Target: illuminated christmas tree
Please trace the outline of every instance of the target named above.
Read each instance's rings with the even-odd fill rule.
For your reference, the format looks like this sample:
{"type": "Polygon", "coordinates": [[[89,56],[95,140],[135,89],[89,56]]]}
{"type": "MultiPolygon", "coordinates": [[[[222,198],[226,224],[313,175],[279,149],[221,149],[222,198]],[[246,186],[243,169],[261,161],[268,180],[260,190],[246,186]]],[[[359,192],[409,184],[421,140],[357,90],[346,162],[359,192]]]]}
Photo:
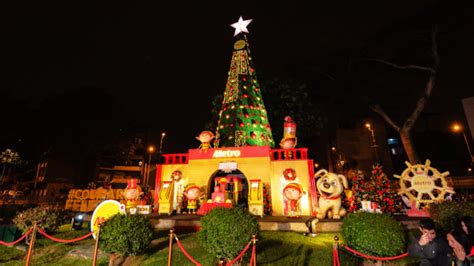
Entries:
{"type": "Polygon", "coordinates": [[[234,44],[234,50],[232,56],[231,63],[221,108],[216,132],[215,147],[267,146],[274,147],[274,142],[265,107],[263,101],[252,58],[250,54],[249,44],[245,33],[248,33],[246,27],[252,20],[243,20],[241,16],[238,22],[231,25],[235,30],[236,41],[234,44]]]}
{"type": "Polygon", "coordinates": [[[383,171],[381,165],[375,164],[371,173],[372,174],[371,179],[374,185],[372,186],[376,189],[371,193],[371,200],[378,203],[383,213],[390,213],[401,212],[402,208],[402,202],[401,197],[397,194],[396,190],[391,185],[389,179],[383,171]]]}
{"type": "Polygon", "coordinates": [[[394,213],[401,212],[403,206],[402,205],[401,197],[397,194],[396,189],[391,186],[390,181],[382,169],[381,165],[375,163],[371,172],[371,176],[369,178],[365,178],[362,172],[358,170],[351,172],[348,176],[350,183],[353,197],[349,199],[349,211],[352,212],[362,208],[361,201],[370,201],[376,203],[383,213],[394,213]]]}

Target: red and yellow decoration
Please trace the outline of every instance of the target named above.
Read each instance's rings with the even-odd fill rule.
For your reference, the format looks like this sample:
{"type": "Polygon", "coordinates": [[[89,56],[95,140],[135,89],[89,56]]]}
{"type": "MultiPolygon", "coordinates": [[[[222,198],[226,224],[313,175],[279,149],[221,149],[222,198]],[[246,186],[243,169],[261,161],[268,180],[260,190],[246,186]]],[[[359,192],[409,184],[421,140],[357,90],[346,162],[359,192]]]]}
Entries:
{"type": "Polygon", "coordinates": [[[193,184],[189,184],[185,189],[185,190],[183,194],[186,196],[187,200],[187,205],[188,213],[190,213],[195,214],[198,206],[198,200],[201,193],[200,188],[199,186],[193,184]]]}
{"type": "Polygon", "coordinates": [[[286,116],[284,120],[284,128],[283,137],[281,141],[280,142],[280,147],[283,149],[293,149],[297,145],[296,130],[296,124],[290,116],[286,116]]]}
{"type": "Polygon", "coordinates": [[[210,131],[202,131],[196,139],[200,141],[201,143],[199,147],[197,148],[200,149],[202,151],[206,151],[206,153],[208,149],[211,148],[211,143],[214,138],[215,138],[214,134],[210,131]]]}
{"type": "Polygon", "coordinates": [[[299,202],[301,198],[304,194],[305,193],[301,185],[297,183],[290,183],[285,186],[283,190],[283,194],[285,201],[285,215],[291,217],[297,217],[301,216],[301,210],[299,204],[299,202]]]}
{"type": "Polygon", "coordinates": [[[293,181],[295,180],[297,176],[296,177],[296,172],[295,170],[291,168],[288,168],[283,171],[283,175],[285,179],[285,180],[289,181],[293,181]]]}
{"type": "Polygon", "coordinates": [[[127,188],[126,189],[124,193],[124,196],[126,200],[126,208],[129,213],[130,209],[134,209],[140,202],[140,198],[143,193],[140,186],[138,186],[138,180],[133,178],[128,180],[127,188]]]}

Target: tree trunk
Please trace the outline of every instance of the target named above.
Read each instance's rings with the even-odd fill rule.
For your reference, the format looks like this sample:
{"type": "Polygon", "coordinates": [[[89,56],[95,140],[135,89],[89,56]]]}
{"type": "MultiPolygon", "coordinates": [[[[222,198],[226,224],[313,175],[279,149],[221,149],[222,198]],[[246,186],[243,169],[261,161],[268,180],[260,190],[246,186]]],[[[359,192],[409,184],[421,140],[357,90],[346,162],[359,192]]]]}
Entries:
{"type": "Polygon", "coordinates": [[[4,181],[3,180],[5,170],[6,166],[6,163],[4,163],[2,172],[0,178],[2,185],[4,181]]]}
{"type": "Polygon", "coordinates": [[[432,33],[432,42],[433,66],[431,67],[412,65],[401,66],[384,60],[374,60],[389,65],[398,69],[416,69],[430,72],[429,78],[426,84],[422,95],[418,100],[415,108],[409,117],[404,122],[401,127],[391,119],[391,117],[386,114],[382,108],[378,105],[373,106],[372,110],[377,113],[390,125],[399,133],[404,149],[411,164],[419,163],[419,158],[412,141],[410,133],[414,125],[424,109],[431,95],[433,89],[435,85],[437,70],[439,66],[439,54],[438,56],[436,37],[437,33],[437,29],[435,28],[432,33]]]}
{"type": "Polygon", "coordinates": [[[419,158],[413,143],[411,136],[410,131],[405,129],[401,129],[400,134],[401,140],[407,156],[411,164],[414,164],[419,162],[419,158]]]}

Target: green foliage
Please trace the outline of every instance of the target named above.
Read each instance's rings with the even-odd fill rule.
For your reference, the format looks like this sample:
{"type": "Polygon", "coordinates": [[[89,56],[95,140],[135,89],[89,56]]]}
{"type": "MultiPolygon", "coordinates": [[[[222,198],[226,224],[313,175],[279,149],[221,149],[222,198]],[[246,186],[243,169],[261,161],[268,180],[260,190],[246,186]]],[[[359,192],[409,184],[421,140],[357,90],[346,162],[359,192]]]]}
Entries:
{"type": "Polygon", "coordinates": [[[344,219],[342,227],[342,234],[347,245],[356,250],[364,254],[383,257],[399,255],[405,251],[406,244],[406,240],[403,228],[398,222],[386,214],[382,214],[363,212],[351,213],[344,219]]]}
{"type": "Polygon", "coordinates": [[[13,222],[23,233],[27,231],[32,227],[34,222],[36,222],[37,226],[43,230],[50,232],[53,232],[68,219],[66,213],[62,210],[58,208],[46,206],[38,206],[40,207],[31,208],[21,212],[14,217],[13,222]]]}
{"type": "Polygon", "coordinates": [[[454,229],[455,225],[459,220],[463,216],[474,216],[474,202],[462,201],[464,202],[445,201],[440,203],[430,204],[428,210],[431,217],[438,226],[443,230],[447,232],[454,229]]]}
{"type": "Polygon", "coordinates": [[[142,253],[149,245],[153,237],[153,228],[149,221],[145,216],[139,215],[128,215],[118,214],[106,221],[100,232],[101,249],[108,253],[115,253],[123,255],[136,255],[142,253]]]}
{"type": "Polygon", "coordinates": [[[259,226],[257,220],[246,210],[242,208],[215,208],[201,219],[201,230],[198,234],[198,237],[201,244],[208,252],[219,258],[233,259],[240,253],[253,236],[251,235],[257,235],[259,231],[259,226]]]}

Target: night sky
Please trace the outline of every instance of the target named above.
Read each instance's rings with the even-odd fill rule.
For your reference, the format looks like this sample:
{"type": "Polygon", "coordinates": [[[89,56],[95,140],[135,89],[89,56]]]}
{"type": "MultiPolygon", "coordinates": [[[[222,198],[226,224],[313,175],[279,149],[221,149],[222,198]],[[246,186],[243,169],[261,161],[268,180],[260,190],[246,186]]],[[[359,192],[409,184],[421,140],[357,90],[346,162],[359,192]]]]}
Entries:
{"type": "MultiPolygon", "coordinates": [[[[363,95],[389,95],[400,86],[411,92],[414,99],[422,90],[426,76],[412,71],[400,72],[362,59],[369,58],[389,60],[399,64],[429,65],[430,29],[438,24],[441,61],[439,81],[427,110],[436,113],[443,112],[458,118],[463,117],[459,99],[474,95],[471,82],[474,44],[474,10],[468,1],[325,1],[270,1],[266,4],[262,1],[217,1],[213,3],[206,1],[165,1],[129,2],[39,1],[10,1],[0,2],[0,28],[2,45],[0,59],[1,72],[0,89],[31,108],[44,108],[44,101],[54,99],[65,93],[86,90],[92,98],[85,101],[84,108],[88,108],[87,101],[93,101],[93,90],[103,91],[121,106],[122,111],[149,130],[151,142],[158,143],[160,132],[167,131],[166,152],[184,151],[199,145],[195,138],[204,127],[210,113],[212,96],[224,91],[234,41],[232,24],[242,15],[244,19],[254,19],[248,28],[250,45],[257,72],[266,77],[289,77],[317,84],[318,94],[324,97],[333,92],[342,95],[349,93],[363,95]]],[[[398,103],[382,97],[380,101],[397,114],[401,109],[398,103]]],[[[49,111],[57,114],[55,119],[71,119],[59,109],[49,111]]],[[[402,104],[410,107],[411,99],[404,100],[402,104]]],[[[341,106],[349,100],[342,100],[341,106]]]]}

